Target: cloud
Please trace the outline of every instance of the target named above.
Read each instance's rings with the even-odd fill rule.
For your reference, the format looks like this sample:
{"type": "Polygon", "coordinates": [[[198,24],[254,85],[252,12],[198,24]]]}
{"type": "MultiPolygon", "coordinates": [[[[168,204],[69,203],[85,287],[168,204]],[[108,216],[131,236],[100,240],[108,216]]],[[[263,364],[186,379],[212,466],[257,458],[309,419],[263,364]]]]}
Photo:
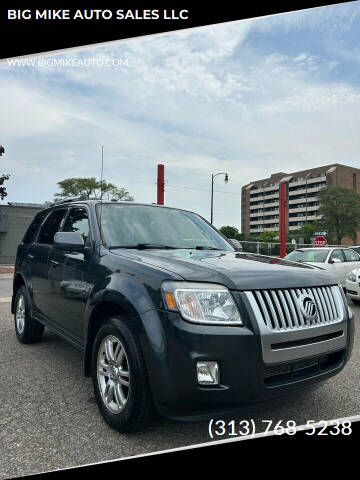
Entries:
{"type": "Polygon", "coordinates": [[[2,159],[3,168],[11,174],[8,200],[19,201],[52,200],[58,180],[72,176],[100,176],[100,146],[105,145],[105,178],[127,188],[139,201],[152,202],[156,200],[156,163],[166,163],[166,203],[172,206],[181,206],[209,217],[211,172],[227,171],[231,181],[225,186],[222,176],[216,179],[215,224],[240,226],[240,187],[253,180],[266,177],[275,171],[294,171],[335,162],[357,165],[360,140],[358,133],[360,92],[356,79],[345,73],[356,67],[358,60],[340,53],[328,53],[328,39],[332,38],[329,25],[318,26],[330,21],[339,26],[343,46],[359,40],[358,5],[346,10],[351,17],[349,30],[341,9],[321,9],[177,32],[57,55],[56,59],[122,59],[128,61],[121,67],[80,67],[76,68],[0,66],[0,98],[4,115],[0,116],[0,143],[5,144],[6,154],[2,159]],[[278,42],[269,42],[276,35],[278,42]]]}
{"type": "Polygon", "coordinates": [[[65,114],[54,108],[49,108],[46,97],[40,93],[28,88],[21,82],[2,82],[0,85],[0,101],[3,114],[0,119],[1,123],[1,131],[2,137],[8,140],[20,137],[29,137],[51,132],[55,132],[63,126],[65,122],[65,114]]]}

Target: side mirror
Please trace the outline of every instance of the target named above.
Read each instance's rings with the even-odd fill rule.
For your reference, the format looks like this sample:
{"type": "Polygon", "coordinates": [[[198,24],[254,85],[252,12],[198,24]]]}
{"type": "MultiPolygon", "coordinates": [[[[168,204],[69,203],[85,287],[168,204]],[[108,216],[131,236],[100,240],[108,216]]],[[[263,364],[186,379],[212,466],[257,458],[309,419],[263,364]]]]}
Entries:
{"type": "Polygon", "coordinates": [[[236,251],[241,252],[243,251],[243,249],[242,245],[237,239],[227,238],[227,240],[236,251]]]}
{"type": "Polygon", "coordinates": [[[329,263],[333,264],[338,263],[342,263],[340,259],[336,258],[333,258],[329,260],[329,263]]]}
{"type": "Polygon", "coordinates": [[[79,232],[57,232],[54,237],[53,247],[61,250],[75,252],[83,252],[85,249],[85,247],[83,238],[79,232]]]}

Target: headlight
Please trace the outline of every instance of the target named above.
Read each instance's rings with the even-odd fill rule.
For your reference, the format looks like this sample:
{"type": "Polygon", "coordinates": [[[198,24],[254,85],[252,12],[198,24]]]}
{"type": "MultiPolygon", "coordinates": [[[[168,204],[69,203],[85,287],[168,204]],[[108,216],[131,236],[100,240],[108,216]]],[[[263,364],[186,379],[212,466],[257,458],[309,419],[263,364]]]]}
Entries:
{"type": "Polygon", "coordinates": [[[351,271],[348,275],[348,277],[347,277],[349,281],[354,282],[356,282],[356,276],[354,272],[355,271],[351,271]]]}
{"type": "Polygon", "coordinates": [[[209,284],[203,284],[180,282],[164,282],[162,289],[165,303],[168,309],[174,311],[179,311],[184,319],[195,323],[225,325],[243,325],[237,307],[231,294],[227,288],[221,285],[209,284]]]}

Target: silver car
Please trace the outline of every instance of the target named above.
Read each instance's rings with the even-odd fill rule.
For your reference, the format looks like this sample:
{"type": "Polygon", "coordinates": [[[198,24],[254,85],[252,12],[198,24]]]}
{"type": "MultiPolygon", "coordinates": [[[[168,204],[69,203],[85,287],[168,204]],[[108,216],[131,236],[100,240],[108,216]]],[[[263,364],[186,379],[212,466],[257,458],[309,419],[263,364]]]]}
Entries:
{"type": "Polygon", "coordinates": [[[288,254],[285,258],[294,261],[308,263],[320,267],[333,273],[343,288],[346,288],[346,280],[349,273],[354,269],[360,267],[360,256],[352,248],[340,247],[316,247],[312,248],[303,248],[297,249],[288,254]]]}

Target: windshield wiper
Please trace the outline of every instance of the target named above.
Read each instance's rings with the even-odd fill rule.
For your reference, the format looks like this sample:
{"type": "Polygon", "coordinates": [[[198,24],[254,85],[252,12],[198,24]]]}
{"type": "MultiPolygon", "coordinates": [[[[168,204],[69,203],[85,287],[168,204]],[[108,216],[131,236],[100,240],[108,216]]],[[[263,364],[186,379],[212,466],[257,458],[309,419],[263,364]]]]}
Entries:
{"type": "Polygon", "coordinates": [[[157,244],[147,243],[139,243],[135,245],[128,245],[110,246],[109,249],[122,249],[120,248],[129,249],[137,249],[141,250],[146,249],[177,249],[178,247],[157,244]]]}
{"type": "Polygon", "coordinates": [[[132,245],[120,245],[107,247],[110,249],[137,249],[141,250],[148,249],[189,249],[194,250],[192,249],[199,250],[215,250],[220,251],[221,249],[216,247],[206,246],[202,246],[186,247],[172,246],[159,244],[145,243],[138,243],[140,244],[132,245]]]}

